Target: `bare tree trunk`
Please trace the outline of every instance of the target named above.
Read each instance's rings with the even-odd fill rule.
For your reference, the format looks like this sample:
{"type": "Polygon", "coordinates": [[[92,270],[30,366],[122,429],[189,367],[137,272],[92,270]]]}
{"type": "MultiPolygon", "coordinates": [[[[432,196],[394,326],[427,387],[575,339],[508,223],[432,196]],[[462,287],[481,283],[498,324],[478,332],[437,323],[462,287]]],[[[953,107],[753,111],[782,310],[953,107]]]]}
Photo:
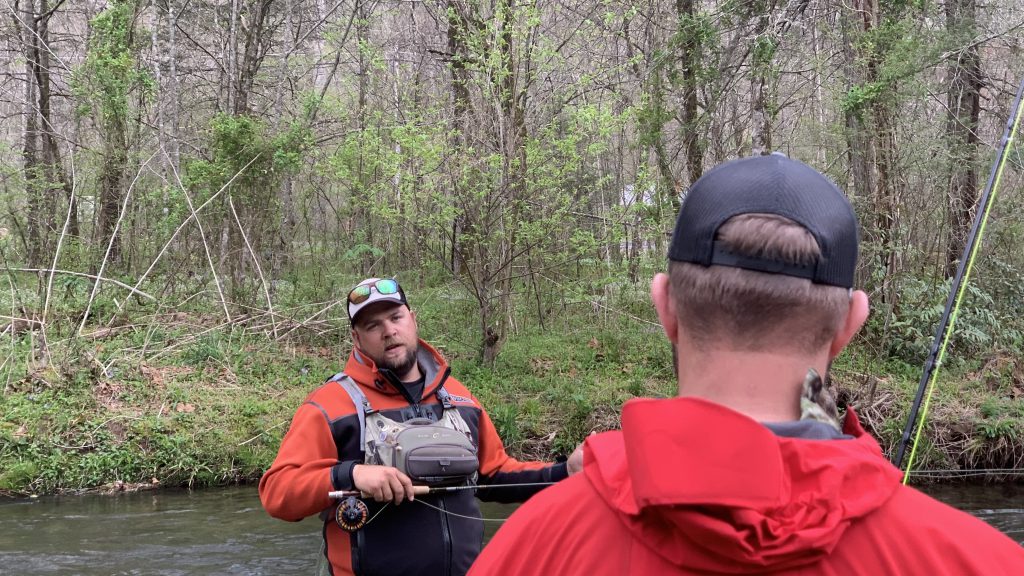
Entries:
{"type": "MultiPolygon", "coordinates": [[[[397,252],[400,266],[404,269],[420,268],[419,254],[418,225],[409,226],[408,232],[398,234],[398,245],[397,252]]],[[[392,176],[392,194],[396,203],[400,222],[406,222],[410,221],[406,206],[408,199],[403,198],[402,181],[402,163],[398,161],[392,176]]],[[[395,113],[394,121],[397,126],[401,124],[402,99],[399,89],[401,82],[401,69],[398,64],[398,58],[396,54],[395,57],[389,59],[388,67],[393,77],[393,83],[392,94],[395,113]]],[[[400,142],[396,140],[392,146],[396,159],[402,157],[402,147],[400,142]]]]}
{"type": "MultiPolygon", "coordinates": [[[[450,58],[454,143],[455,149],[464,150],[467,146],[467,138],[472,104],[470,99],[469,84],[470,79],[467,67],[470,50],[467,39],[471,34],[471,17],[456,0],[449,0],[447,12],[448,16],[446,35],[450,58]]],[[[450,270],[454,278],[459,278],[461,274],[462,255],[461,237],[465,224],[465,215],[459,212],[453,220],[448,241],[450,248],[450,270]]],[[[453,182],[453,196],[457,198],[461,196],[457,177],[453,182]]]]}
{"type": "Polygon", "coordinates": [[[237,59],[237,29],[239,17],[239,4],[241,0],[231,0],[231,11],[228,26],[228,35],[223,54],[222,61],[226,61],[226,78],[222,85],[224,90],[225,104],[224,110],[233,111],[237,108],[236,103],[237,82],[238,78],[237,59]]]}
{"type": "Polygon", "coordinates": [[[36,111],[35,131],[41,138],[41,174],[38,169],[34,177],[39,185],[36,191],[41,196],[42,215],[49,231],[54,229],[53,220],[57,211],[50,187],[57,184],[70,204],[67,234],[78,238],[80,234],[76,200],[70,181],[65,173],[57,141],[52,108],[50,72],[49,21],[53,14],[46,0],[41,0],[36,14],[34,0],[30,0],[29,8],[23,14],[24,25],[29,27],[24,33],[27,63],[35,83],[36,111]]]}
{"type": "Polygon", "coordinates": [[[651,74],[649,94],[652,110],[650,114],[651,120],[644,129],[650,141],[651,150],[654,156],[662,184],[659,188],[660,192],[657,208],[658,223],[662,220],[662,209],[667,201],[671,213],[676,213],[681,205],[680,192],[680,187],[670,165],[670,158],[665,146],[663,131],[663,124],[667,114],[664,108],[664,91],[661,71],[659,67],[655,67],[651,74]]]}
{"type": "Polygon", "coordinates": [[[109,256],[111,262],[116,262],[120,259],[121,246],[119,238],[114,233],[124,195],[124,179],[127,161],[125,125],[122,118],[116,118],[118,114],[112,114],[113,118],[108,119],[104,143],[103,163],[100,170],[100,197],[97,224],[97,244],[101,254],[110,246],[109,256]]]}
{"type": "MultiPolygon", "coordinates": [[[[769,73],[771,69],[773,56],[769,54],[763,54],[756,47],[751,57],[752,61],[751,88],[751,110],[752,154],[757,155],[763,155],[770,154],[773,150],[772,127],[774,102],[771,93],[769,73]]],[[[758,20],[755,29],[756,44],[761,47],[775,41],[769,37],[769,8],[757,16],[758,20]]]]}
{"type": "Polygon", "coordinates": [[[760,74],[755,74],[751,79],[752,104],[751,109],[752,149],[753,155],[763,155],[770,154],[773,150],[771,127],[771,118],[768,109],[769,105],[766,87],[766,78],[760,74]]]}
{"type": "MultiPolygon", "coordinates": [[[[170,105],[170,152],[172,168],[176,171],[180,171],[179,132],[180,126],[180,102],[177,67],[177,46],[176,37],[178,21],[181,12],[175,12],[175,0],[168,0],[168,17],[167,21],[168,35],[167,58],[169,62],[169,75],[168,86],[170,105]]],[[[165,207],[167,202],[165,197],[165,207]]]]}
{"type": "MultiPolygon", "coordinates": [[[[292,174],[284,173],[280,186],[279,195],[281,206],[274,249],[269,260],[270,275],[274,277],[274,271],[286,267],[291,258],[292,242],[295,226],[293,179],[292,174]]],[[[275,101],[275,131],[281,131],[281,121],[285,116],[285,105],[284,98],[291,74],[289,59],[284,57],[279,66],[277,95],[275,101]]],[[[294,0],[288,0],[286,4],[285,27],[284,34],[286,41],[284,46],[286,54],[290,54],[296,49],[293,17],[294,7],[294,0]]]]}
{"type": "Polygon", "coordinates": [[[49,21],[53,14],[50,10],[46,0],[41,0],[38,22],[38,42],[35,49],[37,57],[36,75],[38,83],[39,109],[44,146],[44,159],[53,182],[59,183],[70,205],[69,210],[68,234],[73,237],[80,237],[77,203],[70,180],[65,173],[57,140],[52,108],[50,72],[49,21]]]}
{"type": "Polygon", "coordinates": [[[628,254],[627,276],[631,284],[636,284],[639,280],[639,264],[643,239],[641,235],[641,227],[642,221],[638,213],[633,218],[633,220],[627,228],[625,237],[628,243],[627,255],[628,254]]]}
{"type": "MultiPolygon", "coordinates": [[[[686,160],[687,172],[689,179],[688,184],[693,184],[703,173],[704,146],[700,138],[700,122],[698,100],[699,79],[698,74],[702,49],[699,38],[694,34],[684,33],[680,49],[681,75],[682,87],[681,94],[682,106],[680,111],[683,142],[683,155],[686,160]]],[[[677,17],[680,21],[693,22],[697,14],[698,4],[693,0],[676,0],[677,17]]],[[[678,209],[678,202],[673,206],[678,209]]]]}
{"type": "MultiPolygon", "coordinates": [[[[354,192],[359,195],[356,199],[356,218],[366,235],[366,241],[369,246],[376,247],[374,242],[375,230],[373,223],[374,219],[369,208],[373,201],[370,197],[370,176],[366,172],[364,150],[362,146],[357,153],[357,162],[354,192]]],[[[360,138],[364,138],[367,130],[369,77],[370,73],[367,55],[361,48],[357,54],[357,110],[355,116],[356,130],[360,138]]],[[[369,25],[366,16],[365,0],[356,0],[356,14],[355,37],[357,46],[367,40],[369,25]]],[[[372,253],[365,253],[360,260],[363,273],[368,272],[375,259],[372,253]]]]}
{"type": "MultiPolygon", "coordinates": [[[[177,21],[179,17],[173,0],[165,0],[165,5],[160,7],[160,16],[151,31],[151,41],[159,55],[154,69],[156,93],[157,137],[167,178],[172,182],[180,167],[178,134],[180,107],[178,91],[177,64],[177,21]]],[[[164,209],[168,207],[169,198],[166,186],[162,199],[164,209]]]]}
{"type": "MultiPolygon", "coordinates": [[[[945,272],[947,276],[954,276],[969,234],[978,193],[978,172],[976,162],[976,155],[979,142],[978,130],[981,107],[980,96],[982,85],[980,58],[976,44],[972,43],[958,53],[958,58],[949,63],[949,89],[947,97],[947,130],[950,173],[948,185],[948,220],[950,235],[946,245],[945,272]]],[[[946,5],[947,30],[952,38],[961,37],[968,41],[973,38],[976,27],[976,0],[947,0],[946,5]]]]}
{"type": "MultiPolygon", "coordinates": [[[[28,207],[26,221],[26,242],[29,262],[34,267],[42,267],[45,247],[43,239],[49,228],[46,224],[48,220],[43,199],[46,189],[43,181],[39,155],[39,118],[37,109],[36,80],[31,46],[35,29],[22,30],[23,44],[26,56],[25,69],[25,95],[24,110],[25,122],[23,136],[22,157],[28,207]]],[[[23,10],[20,15],[22,20],[27,24],[34,21],[34,5],[23,10]]],[[[16,18],[15,24],[17,30],[23,29],[16,18]]]]}
{"type": "MultiPolygon", "coordinates": [[[[244,115],[250,112],[249,100],[255,79],[270,43],[270,38],[266,28],[270,9],[275,0],[256,0],[242,29],[244,37],[244,48],[241,64],[236,71],[235,82],[236,91],[232,109],[233,115],[244,115]]],[[[232,25],[232,30],[236,29],[241,20],[232,25]]]]}
{"type": "MultiPolygon", "coordinates": [[[[868,100],[855,118],[856,136],[851,144],[860,146],[853,154],[864,153],[858,159],[860,166],[854,165],[854,174],[866,179],[855,184],[870,200],[870,212],[865,236],[872,242],[876,256],[875,263],[884,270],[880,288],[880,301],[887,304],[887,309],[890,314],[897,305],[895,277],[898,263],[897,235],[899,184],[897,176],[896,114],[894,98],[897,90],[893,80],[868,100]]],[[[865,45],[855,58],[863,63],[863,83],[870,86],[881,83],[880,71],[887,47],[880,45],[865,45]]],[[[860,33],[868,34],[878,27],[882,16],[877,0],[856,0],[854,7],[860,18],[860,33]]]]}
{"type": "MultiPolygon", "coordinates": [[[[818,64],[813,67],[812,78],[814,89],[814,101],[817,121],[820,127],[826,126],[826,109],[823,91],[823,80],[822,69],[824,65],[818,64]]],[[[822,21],[812,21],[809,26],[811,38],[813,61],[817,62],[821,61],[821,55],[826,49],[822,34],[819,29],[822,21]]],[[[828,149],[823,146],[818,146],[816,153],[817,163],[822,166],[826,163],[828,149]]]]}

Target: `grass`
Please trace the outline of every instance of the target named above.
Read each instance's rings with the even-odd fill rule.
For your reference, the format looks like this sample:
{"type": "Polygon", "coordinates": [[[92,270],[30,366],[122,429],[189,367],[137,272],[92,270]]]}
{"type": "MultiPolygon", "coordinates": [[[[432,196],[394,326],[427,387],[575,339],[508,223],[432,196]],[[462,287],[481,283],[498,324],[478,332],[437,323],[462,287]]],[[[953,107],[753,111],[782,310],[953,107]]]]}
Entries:
{"type": "MultiPolygon", "coordinates": [[[[21,494],[152,486],[202,486],[254,481],[269,466],[296,407],[309,392],[341,367],[348,352],[347,324],[340,305],[302,325],[325,303],[282,305],[275,328],[264,313],[226,322],[217,311],[181,306],[174,311],[140,308],[114,323],[86,326],[100,337],[73,336],[77,327],[73,307],[55,309],[43,355],[41,333],[25,331],[8,340],[0,393],[0,493],[21,494]]],[[[568,453],[588,432],[616,428],[622,403],[636,396],[671,396],[675,391],[670,349],[655,321],[644,286],[604,286],[554,302],[541,327],[533,306],[522,309],[493,369],[481,366],[477,359],[477,320],[475,303],[465,292],[449,283],[408,289],[424,338],[438,346],[450,360],[454,374],[485,404],[511,455],[539,460],[568,453]]],[[[1024,359],[998,353],[983,361],[963,364],[943,373],[927,423],[917,468],[1021,467],[1024,445],[1024,359]]],[[[921,369],[894,358],[880,358],[862,341],[838,359],[832,373],[842,399],[854,405],[888,452],[895,450],[921,369]]]]}
{"type": "Polygon", "coordinates": [[[12,383],[0,400],[0,490],[19,492],[54,492],[94,487],[116,482],[203,486],[256,479],[272,458],[292,412],[308,391],[318,384],[332,361],[284,347],[254,352],[258,344],[241,338],[214,345],[204,341],[201,356],[187,348],[178,358],[166,357],[162,363],[143,362],[105,375],[82,368],[70,378],[51,369],[12,383]]]}

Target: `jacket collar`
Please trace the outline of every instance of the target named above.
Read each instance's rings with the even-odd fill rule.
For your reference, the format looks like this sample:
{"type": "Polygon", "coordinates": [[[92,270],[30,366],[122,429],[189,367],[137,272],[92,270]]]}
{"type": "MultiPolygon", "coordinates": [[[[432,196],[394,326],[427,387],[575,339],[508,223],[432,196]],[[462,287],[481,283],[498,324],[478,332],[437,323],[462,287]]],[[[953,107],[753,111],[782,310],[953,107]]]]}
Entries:
{"type": "Polygon", "coordinates": [[[622,422],[626,453],[636,503],[641,508],[653,505],[694,505],[709,504],[752,508],[781,506],[790,501],[793,489],[792,468],[798,465],[798,459],[819,458],[827,468],[831,458],[848,459],[851,454],[891,471],[887,476],[899,474],[884,458],[876,441],[864,431],[852,409],[848,409],[843,425],[848,440],[812,440],[780,437],[765,425],[724,406],[696,398],[676,398],[667,400],[632,400],[623,407],[622,422]],[[702,474],[679,474],[679,461],[701,462],[702,474]],[[833,442],[854,444],[841,447],[833,442]],[[810,447],[798,444],[816,442],[810,447]]]}
{"type": "Polygon", "coordinates": [[[765,425],[721,405],[692,397],[662,400],[640,399],[627,402],[623,409],[622,430],[589,437],[585,445],[585,476],[601,498],[620,513],[620,520],[645,547],[672,564],[700,572],[733,573],[779,570],[809,565],[833,550],[850,524],[882,506],[898,490],[901,473],[885,459],[877,442],[865,433],[852,410],[848,409],[843,431],[852,439],[818,440],[778,437],[765,425]]]}
{"type": "MultiPolygon", "coordinates": [[[[399,388],[401,384],[390,371],[379,369],[371,358],[354,346],[345,367],[345,373],[361,385],[372,388],[385,395],[403,395],[399,388]]],[[[424,381],[423,397],[426,398],[435,393],[447,378],[450,370],[446,361],[438,351],[423,340],[419,338],[416,356],[424,381]]]]}

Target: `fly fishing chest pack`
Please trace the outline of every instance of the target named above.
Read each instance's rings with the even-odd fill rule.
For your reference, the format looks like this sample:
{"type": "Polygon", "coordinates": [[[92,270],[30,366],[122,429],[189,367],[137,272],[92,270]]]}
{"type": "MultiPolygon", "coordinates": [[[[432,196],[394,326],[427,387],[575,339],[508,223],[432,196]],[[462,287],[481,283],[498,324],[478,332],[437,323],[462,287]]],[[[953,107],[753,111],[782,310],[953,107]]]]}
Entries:
{"type": "Polygon", "coordinates": [[[415,484],[431,486],[453,485],[474,481],[479,467],[477,449],[473,442],[470,429],[442,385],[434,392],[443,410],[438,422],[427,418],[414,418],[400,423],[375,411],[364,393],[350,377],[342,373],[330,379],[339,384],[351,398],[357,410],[365,464],[392,466],[408,476],[415,484]]]}

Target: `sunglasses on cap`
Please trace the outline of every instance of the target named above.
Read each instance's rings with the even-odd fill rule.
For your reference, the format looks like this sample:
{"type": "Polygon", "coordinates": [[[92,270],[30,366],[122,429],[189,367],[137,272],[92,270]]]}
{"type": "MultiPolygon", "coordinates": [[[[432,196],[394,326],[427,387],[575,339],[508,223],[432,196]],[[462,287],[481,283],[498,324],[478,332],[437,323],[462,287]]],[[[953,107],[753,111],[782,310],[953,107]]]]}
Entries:
{"type": "Polygon", "coordinates": [[[392,279],[381,279],[372,283],[359,285],[352,289],[348,295],[348,302],[355,305],[361,304],[369,299],[374,289],[380,294],[385,295],[395,294],[400,292],[400,288],[397,282],[392,279]]]}

